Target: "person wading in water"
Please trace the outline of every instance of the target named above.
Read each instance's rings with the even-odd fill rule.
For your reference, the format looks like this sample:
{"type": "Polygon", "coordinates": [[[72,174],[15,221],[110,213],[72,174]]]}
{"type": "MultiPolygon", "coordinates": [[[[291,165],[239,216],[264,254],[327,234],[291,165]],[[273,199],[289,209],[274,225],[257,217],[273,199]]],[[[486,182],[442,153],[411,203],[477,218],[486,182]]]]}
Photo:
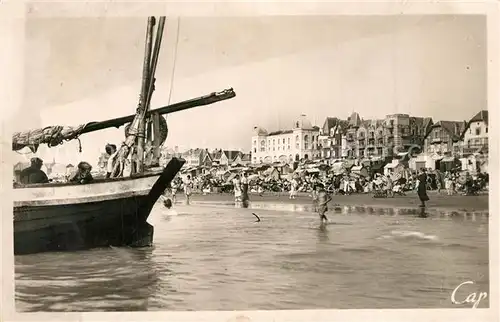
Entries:
{"type": "Polygon", "coordinates": [[[246,172],[243,174],[243,178],[241,180],[241,191],[242,197],[241,195],[242,202],[242,206],[245,208],[247,208],[249,204],[249,197],[248,192],[249,184],[248,175],[246,172]]]}
{"type": "Polygon", "coordinates": [[[427,194],[427,177],[425,169],[421,169],[418,178],[417,194],[418,194],[421,203],[420,205],[421,211],[421,215],[425,214],[425,202],[430,200],[427,194]]]}
{"type": "Polygon", "coordinates": [[[328,210],[327,204],[333,199],[327,194],[327,193],[324,188],[323,184],[319,183],[316,185],[317,193],[317,211],[320,217],[321,223],[322,224],[323,224],[329,221],[325,214],[328,210]]]}
{"type": "Polygon", "coordinates": [[[189,205],[190,203],[190,197],[192,193],[193,185],[190,174],[189,176],[188,174],[187,177],[185,181],[183,183],[184,187],[184,191],[186,198],[186,205],[189,205]]]}

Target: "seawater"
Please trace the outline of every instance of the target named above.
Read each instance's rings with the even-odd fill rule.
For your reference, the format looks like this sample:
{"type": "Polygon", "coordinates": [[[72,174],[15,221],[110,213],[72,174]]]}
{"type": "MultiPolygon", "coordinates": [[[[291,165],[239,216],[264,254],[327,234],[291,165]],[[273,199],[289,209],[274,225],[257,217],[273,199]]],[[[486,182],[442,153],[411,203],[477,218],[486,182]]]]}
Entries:
{"type": "MultiPolygon", "coordinates": [[[[353,207],[334,207],[328,214],[331,223],[323,227],[309,205],[252,204],[250,209],[236,208],[230,204],[200,204],[190,206],[175,205],[177,216],[169,216],[161,204],[156,205],[149,220],[155,227],[155,242],[153,247],[140,249],[110,248],[68,253],[45,253],[15,257],[16,307],[18,311],[93,311],[220,310],[339,309],[442,308],[459,308],[472,307],[472,303],[452,304],[451,297],[453,290],[463,282],[470,281],[474,283],[462,287],[456,294],[457,300],[464,300],[470,293],[489,292],[488,227],[488,214],[479,212],[469,213],[450,211],[435,212],[426,218],[417,217],[414,210],[353,207]],[[262,220],[258,223],[252,213],[256,213],[262,220]]],[[[479,307],[489,307],[489,297],[480,302],[479,307]]]]}

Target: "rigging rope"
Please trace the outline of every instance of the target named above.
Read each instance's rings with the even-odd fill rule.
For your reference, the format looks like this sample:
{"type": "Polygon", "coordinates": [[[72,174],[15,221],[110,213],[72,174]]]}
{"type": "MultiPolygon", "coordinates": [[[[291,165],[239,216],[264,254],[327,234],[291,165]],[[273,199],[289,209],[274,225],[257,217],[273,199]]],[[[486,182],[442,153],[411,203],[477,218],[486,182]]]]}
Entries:
{"type": "Polygon", "coordinates": [[[173,91],[174,77],[176,68],[176,64],[178,51],[179,38],[180,32],[180,17],[178,17],[177,20],[177,27],[176,38],[174,54],[173,65],[171,75],[170,86],[169,90],[168,103],[167,105],[170,105],[172,93],[173,91]]]}

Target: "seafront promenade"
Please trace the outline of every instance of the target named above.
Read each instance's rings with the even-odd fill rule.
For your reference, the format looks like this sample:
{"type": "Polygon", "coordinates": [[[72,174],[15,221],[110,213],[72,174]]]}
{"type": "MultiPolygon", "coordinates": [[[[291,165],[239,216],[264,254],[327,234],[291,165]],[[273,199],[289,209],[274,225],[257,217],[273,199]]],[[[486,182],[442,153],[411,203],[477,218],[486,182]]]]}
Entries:
{"type": "MultiPolygon", "coordinates": [[[[429,191],[428,193],[430,200],[427,204],[428,209],[467,211],[488,211],[489,207],[489,197],[487,193],[483,193],[476,196],[469,196],[457,195],[448,196],[443,190],[440,194],[435,191],[429,191]]],[[[330,205],[361,206],[406,208],[417,208],[419,204],[418,198],[415,192],[407,192],[405,196],[396,196],[392,198],[373,198],[373,194],[333,195],[333,199],[330,205]]],[[[288,193],[274,193],[266,192],[261,196],[254,194],[250,194],[250,201],[264,203],[306,204],[313,202],[309,193],[299,193],[296,199],[289,199],[288,193]]],[[[235,201],[233,195],[228,193],[212,193],[207,195],[199,194],[193,194],[191,198],[191,204],[205,204],[227,202],[235,201]]],[[[177,203],[182,204],[185,200],[184,194],[177,194],[177,203]]]]}

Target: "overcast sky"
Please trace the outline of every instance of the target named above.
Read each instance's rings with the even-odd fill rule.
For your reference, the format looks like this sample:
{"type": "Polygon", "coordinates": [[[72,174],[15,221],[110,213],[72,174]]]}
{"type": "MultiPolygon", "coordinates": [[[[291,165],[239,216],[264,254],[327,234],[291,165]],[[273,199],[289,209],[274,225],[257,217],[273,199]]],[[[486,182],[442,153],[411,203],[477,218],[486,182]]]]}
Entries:
{"type": "MultiPolygon", "coordinates": [[[[465,120],[486,107],[486,20],[477,16],[401,16],[295,17],[196,18],[168,19],[159,60],[156,90],[153,96],[152,108],[168,104],[175,49],[177,53],[171,103],[233,87],[238,96],[234,99],[169,116],[168,146],[221,148],[249,150],[253,126],[259,125],[271,130],[290,127],[294,118],[303,113],[320,126],[326,116],[346,117],[355,110],[364,118],[382,118],[389,113],[407,113],[417,116],[430,116],[437,120],[465,120]]],[[[146,22],[146,18],[115,18],[41,19],[28,19],[26,27],[24,110],[34,115],[33,119],[15,126],[20,129],[57,124],[73,125],[131,114],[135,111],[139,94],[146,22]]],[[[97,156],[107,142],[119,143],[123,138],[123,129],[114,129],[82,136],[83,153],[78,156],[76,142],[69,143],[63,148],[51,149],[50,155],[42,147],[40,156],[63,162],[75,162],[84,159],[95,165],[97,156]]]]}

